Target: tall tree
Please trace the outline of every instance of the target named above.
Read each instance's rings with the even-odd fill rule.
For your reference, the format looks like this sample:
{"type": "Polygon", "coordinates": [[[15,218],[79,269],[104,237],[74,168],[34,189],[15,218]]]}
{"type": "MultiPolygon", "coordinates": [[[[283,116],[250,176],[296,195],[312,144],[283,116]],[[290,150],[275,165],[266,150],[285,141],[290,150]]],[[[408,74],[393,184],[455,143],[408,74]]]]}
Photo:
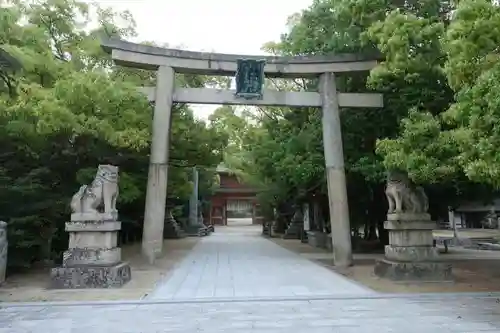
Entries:
{"type": "MultiPolygon", "coordinates": [[[[129,12],[116,13],[108,9],[73,0],[44,0],[40,1],[7,1],[0,4],[0,41],[5,49],[21,61],[23,69],[15,75],[2,71],[0,76],[0,141],[2,148],[0,155],[0,219],[9,222],[9,265],[13,267],[29,267],[34,261],[50,258],[58,258],[67,245],[67,235],[64,231],[64,224],[69,214],[68,202],[80,183],[91,182],[98,163],[111,163],[120,166],[120,187],[119,208],[125,231],[132,225],[139,233],[143,213],[151,130],[152,108],[145,97],[137,91],[136,86],[154,84],[155,72],[114,67],[110,57],[100,49],[100,37],[115,37],[126,38],[135,35],[135,24],[129,12]],[[90,16],[92,12],[97,14],[97,27],[92,29],[90,16]]],[[[191,165],[203,164],[214,168],[221,160],[226,138],[219,131],[196,119],[186,105],[176,105],[172,125],[171,153],[173,166],[169,176],[168,196],[187,200],[191,186],[188,178],[191,165]]],[[[180,85],[201,86],[210,80],[205,77],[182,76],[178,78],[180,85]]]]}
{"type": "Polygon", "coordinates": [[[381,140],[378,145],[378,151],[384,158],[385,165],[390,168],[400,168],[408,171],[415,180],[425,183],[437,183],[441,185],[445,182],[452,183],[460,196],[488,199],[494,189],[499,187],[499,171],[497,164],[499,157],[495,147],[498,141],[496,128],[500,120],[496,104],[496,90],[499,64],[497,50],[500,34],[496,28],[500,18],[500,9],[490,1],[464,1],[459,2],[440,41],[439,46],[443,53],[443,62],[440,67],[455,95],[455,99],[452,104],[437,113],[425,106],[414,110],[402,123],[400,136],[394,139],[381,140]]]}
{"type": "MultiPolygon", "coordinates": [[[[443,69],[446,56],[440,42],[448,25],[451,6],[450,1],[342,0],[315,0],[311,6],[289,20],[287,33],[283,34],[280,41],[265,44],[265,50],[277,55],[301,55],[343,53],[370,53],[378,51],[386,58],[370,74],[338,75],[337,85],[342,91],[351,92],[377,91],[383,93],[385,106],[381,109],[343,109],[341,117],[352,226],[356,231],[359,226],[366,225],[367,237],[376,238],[376,226],[380,235],[385,235],[383,228],[386,211],[386,201],[383,193],[385,173],[389,158],[376,154],[377,141],[396,137],[400,131],[400,123],[414,108],[427,110],[435,115],[444,112],[453,101],[454,93],[447,83],[446,73],[443,69]]],[[[303,194],[316,186],[326,196],[320,120],[320,111],[307,109],[265,108],[259,118],[260,136],[253,138],[252,145],[247,145],[251,162],[248,172],[257,173],[270,190],[274,200],[265,201],[276,206],[282,201],[299,200],[303,194]]],[[[298,89],[309,90],[316,89],[317,80],[296,82],[298,89]]],[[[431,189],[431,196],[441,194],[431,189]]],[[[383,142],[377,152],[382,153],[383,142]]],[[[437,214],[439,210],[433,208],[433,212],[437,214]]],[[[396,152],[392,160],[397,160],[396,152]]],[[[453,188],[453,183],[446,188],[453,188]]]]}

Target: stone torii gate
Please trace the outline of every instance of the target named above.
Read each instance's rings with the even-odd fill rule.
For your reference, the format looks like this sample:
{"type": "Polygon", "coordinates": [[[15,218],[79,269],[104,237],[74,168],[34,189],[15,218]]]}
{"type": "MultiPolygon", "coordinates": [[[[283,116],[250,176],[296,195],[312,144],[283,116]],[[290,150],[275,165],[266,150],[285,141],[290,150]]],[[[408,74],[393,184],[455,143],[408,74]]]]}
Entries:
{"type": "Polygon", "coordinates": [[[337,92],[335,74],[370,70],[377,65],[377,59],[361,55],[347,54],[329,56],[299,57],[265,57],[195,52],[149,46],[118,40],[109,40],[102,44],[103,49],[111,55],[116,64],[131,67],[157,71],[157,86],[142,88],[150,101],[155,101],[153,120],[152,140],[146,199],[142,251],[151,264],[162,251],[162,241],[168,176],[167,178],[172,104],[176,103],[278,106],[299,107],[321,107],[325,162],[326,168],[332,238],[335,266],[348,266],[352,264],[351,234],[347,197],[343,150],[339,112],[339,107],[383,107],[382,94],[348,93],[337,92]],[[175,86],[175,73],[207,75],[234,75],[240,69],[241,61],[253,61],[260,64],[262,70],[266,77],[283,78],[320,78],[319,92],[288,92],[265,90],[255,99],[242,98],[237,91],[205,88],[184,88],[175,86]]]}

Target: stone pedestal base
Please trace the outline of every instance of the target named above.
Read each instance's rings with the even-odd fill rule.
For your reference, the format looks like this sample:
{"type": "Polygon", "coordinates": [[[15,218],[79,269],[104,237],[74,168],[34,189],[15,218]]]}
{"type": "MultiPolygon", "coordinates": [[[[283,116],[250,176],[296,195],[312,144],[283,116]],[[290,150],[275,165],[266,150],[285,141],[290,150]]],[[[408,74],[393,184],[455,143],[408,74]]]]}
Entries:
{"type": "Polygon", "coordinates": [[[326,244],[326,246],[327,250],[332,251],[333,251],[333,249],[332,236],[330,232],[326,237],[327,237],[326,244]]]}
{"type": "Polygon", "coordinates": [[[303,226],[302,224],[292,222],[288,228],[283,236],[283,239],[301,239],[301,235],[303,226]]]}
{"type": "Polygon", "coordinates": [[[263,223],[262,226],[262,235],[266,236],[270,236],[270,232],[269,232],[271,228],[270,225],[270,223],[263,223]]]}
{"type": "Polygon", "coordinates": [[[433,246],[433,237],[432,230],[436,227],[436,223],[431,220],[429,214],[401,213],[388,214],[384,227],[389,231],[389,245],[385,245],[385,259],[377,261],[374,272],[377,276],[397,281],[417,281],[422,282],[445,281],[452,281],[452,269],[451,264],[436,261],[439,255],[438,249],[433,246]]]}
{"type": "Polygon", "coordinates": [[[433,237],[432,230],[436,227],[436,223],[430,220],[389,220],[384,223],[385,229],[389,230],[389,245],[385,246],[385,253],[386,259],[391,260],[407,262],[421,262],[434,261],[438,256],[438,250],[433,245],[433,237]]]}
{"type": "Polygon", "coordinates": [[[301,237],[301,243],[307,244],[308,242],[308,235],[306,231],[304,230],[302,230],[301,237]]]}
{"type": "Polygon", "coordinates": [[[63,267],[67,267],[88,265],[109,266],[121,261],[121,248],[117,247],[112,248],[103,248],[99,249],[85,248],[71,248],[63,252],[63,261],[62,263],[63,267]]]}
{"type": "Polygon", "coordinates": [[[195,237],[207,236],[210,233],[207,227],[203,225],[188,225],[187,227],[186,225],[185,231],[188,236],[195,237]]]}
{"type": "Polygon", "coordinates": [[[121,262],[121,250],[117,245],[117,239],[118,233],[121,228],[121,222],[117,221],[96,221],[78,222],[72,221],[66,223],[65,229],[69,232],[69,246],[68,250],[64,252],[62,267],[70,267],[86,265],[97,266],[111,266],[117,263],[121,262]]]}
{"type": "Polygon", "coordinates": [[[166,215],[164,227],[164,239],[174,239],[183,238],[187,236],[185,233],[181,228],[175,219],[172,215],[170,211],[168,211],[166,215]]]}
{"type": "Polygon", "coordinates": [[[211,234],[214,230],[213,226],[209,225],[208,227],[204,222],[204,220],[203,216],[200,216],[198,220],[198,225],[205,231],[207,235],[211,234]]]}
{"type": "Polygon", "coordinates": [[[308,231],[307,234],[308,244],[314,247],[321,248],[327,248],[327,244],[326,244],[328,240],[327,234],[324,233],[320,231],[308,231]]]}
{"type": "Polygon", "coordinates": [[[290,224],[283,237],[283,239],[300,239],[302,238],[304,222],[302,213],[299,208],[295,213],[290,224]]]}
{"type": "Polygon", "coordinates": [[[115,288],[120,287],[131,279],[131,272],[129,264],[121,261],[121,249],[118,247],[117,240],[118,233],[121,228],[121,223],[116,221],[95,220],[97,221],[72,221],[66,223],[66,229],[69,233],[69,249],[63,253],[62,267],[53,268],[51,271],[51,288],[56,289],[108,288],[115,288]]]}
{"type": "Polygon", "coordinates": [[[88,221],[93,222],[98,221],[102,222],[103,221],[117,221],[118,217],[118,212],[114,211],[115,212],[101,213],[72,213],[71,215],[71,219],[69,219],[73,222],[86,222],[88,221]]]}
{"type": "Polygon", "coordinates": [[[405,262],[388,260],[387,258],[382,260],[377,260],[374,270],[375,275],[382,278],[386,278],[394,281],[423,282],[444,282],[453,280],[451,264],[439,262],[405,262]]]}
{"type": "Polygon", "coordinates": [[[271,225],[273,235],[274,234],[281,234],[285,232],[285,223],[281,220],[277,220],[274,220],[271,225]]]}
{"type": "Polygon", "coordinates": [[[203,222],[203,218],[201,217],[194,221],[187,219],[184,225],[184,230],[187,235],[187,236],[196,237],[206,236],[213,232],[214,230],[213,226],[211,226],[207,227],[203,222]]]}
{"type": "Polygon", "coordinates": [[[70,267],[59,267],[51,269],[51,283],[50,287],[53,289],[73,289],[96,288],[118,288],[122,286],[126,283],[131,280],[131,270],[129,264],[125,262],[123,262],[110,266],[94,266],[90,265],[70,267]]]}

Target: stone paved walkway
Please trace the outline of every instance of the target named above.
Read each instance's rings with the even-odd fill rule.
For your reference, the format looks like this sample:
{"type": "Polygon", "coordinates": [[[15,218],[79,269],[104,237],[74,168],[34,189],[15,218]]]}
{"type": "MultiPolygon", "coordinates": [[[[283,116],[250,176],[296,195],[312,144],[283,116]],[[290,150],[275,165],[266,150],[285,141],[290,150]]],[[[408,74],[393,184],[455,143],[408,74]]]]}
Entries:
{"type": "Polygon", "coordinates": [[[373,291],[306,259],[302,258],[291,252],[261,237],[261,227],[251,226],[238,226],[236,227],[220,227],[212,235],[203,238],[175,270],[173,274],[150,295],[149,299],[182,299],[205,298],[262,297],[326,296],[349,294],[367,294],[373,291]]]}
{"type": "Polygon", "coordinates": [[[145,301],[125,304],[45,305],[0,308],[0,333],[136,333],[156,333],[163,332],[186,333],[290,333],[324,333],[328,332],[345,333],[373,332],[380,333],[457,333],[500,332],[499,307],[497,298],[454,296],[442,296],[428,299],[414,296],[406,298],[376,297],[372,295],[365,297],[352,297],[317,300],[246,301],[150,302],[145,301]]]}
{"type": "Polygon", "coordinates": [[[145,300],[130,302],[8,304],[0,302],[0,333],[34,332],[39,333],[151,333],[167,332],[184,333],[217,333],[221,332],[240,333],[303,333],[318,333],[335,332],[344,333],[375,332],[379,333],[398,332],[454,333],[500,332],[500,294],[406,295],[381,295],[355,284],[332,272],[289,252],[258,236],[255,229],[218,229],[214,234],[204,239],[180,265],[171,277],[160,284],[153,294],[145,300]],[[196,274],[203,274],[203,280],[196,274]]]}

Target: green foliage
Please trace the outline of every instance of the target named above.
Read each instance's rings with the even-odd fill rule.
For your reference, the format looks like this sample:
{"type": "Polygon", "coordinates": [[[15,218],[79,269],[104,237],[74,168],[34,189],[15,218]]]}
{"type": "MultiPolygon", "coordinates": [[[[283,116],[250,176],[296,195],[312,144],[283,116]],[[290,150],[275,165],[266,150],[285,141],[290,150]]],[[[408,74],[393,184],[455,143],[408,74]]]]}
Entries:
{"type": "MultiPolygon", "coordinates": [[[[450,91],[428,83],[444,78],[443,72],[437,69],[440,59],[440,53],[436,52],[442,24],[436,21],[436,9],[432,13],[432,5],[424,6],[410,2],[403,4],[389,1],[369,0],[348,1],[344,0],[316,0],[312,6],[293,18],[288,33],[283,35],[280,43],[268,43],[265,48],[275,54],[292,55],[353,52],[358,53],[370,53],[376,48],[385,54],[387,60],[374,70],[368,80],[368,88],[384,92],[385,106],[382,110],[362,109],[344,109],[341,116],[345,159],[353,222],[363,223],[379,216],[385,205],[385,199],[379,195],[385,169],[382,159],[375,154],[375,145],[378,139],[397,135],[400,119],[407,115],[410,107],[426,105],[433,109],[439,108],[441,103],[447,105],[452,96],[450,91]],[[375,197],[362,198],[354,193],[378,193],[375,197]],[[366,215],[356,216],[360,210],[366,215]],[[430,39],[433,43],[421,43],[430,39]]],[[[271,204],[276,205],[285,200],[300,200],[313,192],[326,196],[320,110],[301,109],[277,111],[269,108],[262,119],[262,128],[267,130],[254,145],[251,153],[261,168],[252,165],[252,170],[259,170],[270,188],[276,188],[271,204]]],[[[337,84],[342,91],[368,92],[366,73],[340,77],[337,84]]],[[[315,89],[316,81],[307,81],[302,89],[315,89]]]]}
{"type": "Polygon", "coordinates": [[[441,123],[429,113],[425,113],[415,110],[402,120],[401,132],[398,138],[391,140],[387,139],[379,141],[377,148],[377,152],[385,157],[384,163],[387,169],[393,168],[404,170],[408,170],[410,177],[419,182],[424,183],[428,183],[439,182],[449,178],[453,179],[457,172],[457,143],[451,135],[441,135],[441,123]]]}
{"type": "Polygon", "coordinates": [[[485,0],[473,1],[467,1],[461,1],[453,15],[450,26],[447,30],[443,40],[443,49],[447,56],[447,61],[444,67],[451,87],[456,91],[472,86],[474,82],[482,73],[498,63],[499,57],[497,50],[498,45],[500,42],[500,9],[490,1],[485,0]]]}
{"type": "MultiPolygon", "coordinates": [[[[9,223],[9,265],[13,268],[29,267],[34,261],[58,258],[67,245],[67,235],[63,229],[69,215],[69,200],[81,184],[89,184],[95,175],[97,164],[110,163],[120,166],[120,182],[119,211],[123,221],[142,221],[148,166],[152,109],[147,100],[135,87],[139,85],[154,85],[155,72],[116,67],[100,46],[100,37],[130,37],[135,35],[135,23],[129,12],[118,13],[82,1],[66,0],[22,1],[12,0],[0,4],[0,45],[20,61],[23,69],[16,74],[0,67],[0,141],[2,148],[0,155],[0,219],[9,223]],[[97,22],[90,22],[89,12],[97,13],[97,22]],[[99,23],[93,30],[90,23],[99,23]]],[[[170,154],[173,166],[169,172],[168,197],[187,200],[191,189],[188,165],[202,165],[213,168],[220,162],[226,138],[219,131],[194,118],[192,112],[183,104],[174,107],[170,154]]],[[[180,76],[178,85],[201,86],[212,81],[206,77],[199,77],[180,76]]],[[[214,180],[208,173],[200,188],[208,196],[214,180]]]]}
{"type": "MultiPolygon", "coordinates": [[[[455,100],[447,107],[442,107],[436,112],[426,105],[418,105],[419,109],[404,120],[401,133],[398,138],[381,140],[377,149],[384,158],[384,162],[387,167],[403,167],[418,181],[426,183],[438,183],[451,180],[460,181],[465,177],[476,184],[485,184],[495,188],[500,188],[500,174],[497,166],[500,156],[497,152],[499,113],[498,113],[500,64],[497,52],[497,46],[500,41],[500,7],[486,1],[460,1],[439,41],[443,61],[438,68],[446,75],[447,81],[455,93],[455,100]]],[[[440,85],[445,86],[444,82],[440,79],[440,85]]]]}
{"type": "MultiPolygon", "coordinates": [[[[382,232],[382,223],[385,218],[386,202],[383,192],[385,170],[392,168],[407,170],[413,179],[425,185],[431,200],[431,214],[445,217],[447,206],[456,204],[459,200],[477,196],[486,197],[491,194],[491,186],[498,186],[497,128],[497,57],[499,8],[488,1],[460,1],[456,9],[454,1],[432,0],[421,1],[373,0],[315,0],[309,8],[289,18],[287,34],[282,35],[280,42],[268,42],[263,49],[277,55],[306,55],[351,52],[358,53],[379,51],[385,58],[366,78],[365,73],[347,76],[339,75],[337,85],[343,91],[376,91],[384,94],[384,107],[380,109],[344,109],[341,115],[349,200],[353,225],[363,225],[370,230],[376,224],[382,232]]],[[[244,141],[225,159],[242,170],[248,179],[258,183],[266,189],[260,196],[264,210],[303,200],[312,193],[326,196],[320,110],[275,108],[259,108],[251,116],[242,114],[241,119],[254,125],[248,129],[230,117],[234,128],[244,129],[244,141]]],[[[276,87],[291,90],[315,90],[316,80],[303,80],[292,83],[272,82],[276,87]]]]}
{"type": "MultiPolygon", "coordinates": [[[[486,0],[464,0],[457,2],[441,0],[314,0],[311,7],[290,17],[287,31],[278,42],[267,43],[263,49],[277,55],[308,55],[312,54],[381,52],[385,58],[370,74],[338,75],[338,89],[347,92],[380,92],[384,94],[384,107],[380,109],[345,108],[341,115],[349,200],[353,227],[365,226],[372,238],[376,226],[380,233],[387,208],[383,191],[385,170],[392,168],[406,169],[414,180],[425,185],[431,200],[431,213],[438,215],[461,199],[487,197],[500,185],[499,122],[499,94],[500,68],[497,49],[500,42],[500,8],[486,0]]],[[[100,47],[100,37],[135,37],[135,23],[129,12],[118,13],[79,1],[69,0],[22,1],[13,0],[0,4],[0,45],[19,60],[23,67],[17,74],[0,67],[0,188],[0,218],[9,222],[10,265],[27,268],[35,260],[57,257],[66,246],[67,236],[63,230],[68,214],[68,201],[79,185],[91,181],[98,163],[113,163],[120,167],[120,213],[125,221],[141,221],[146,187],[152,108],[135,87],[155,85],[155,72],[117,67],[100,47]],[[89,12],[97,12],[97,26],[91,29],[89,12]]],[[[206,123],[196,119],[187,105],[175,105],[173,115],[170,155],[168,198],[186,201],[192,188],[190,167],[200,166],[200,191],[205,199],[211,194],[217,181],[213,169],[222,161],[250,184],[262,189],[259,198],[262,210],[269,218],[276,207],[285,216],[294,203],[326,196],[320,110],[309,108],[249,108],[240,111],[228,106],[220,107],[206,123]]],[[[179,86],[228,88],[228,78],[183,75],[176,78],[179,86]]],[[[296,91],[316,90],[317,80],[266,80],[265,86],[296,91]]]]}

